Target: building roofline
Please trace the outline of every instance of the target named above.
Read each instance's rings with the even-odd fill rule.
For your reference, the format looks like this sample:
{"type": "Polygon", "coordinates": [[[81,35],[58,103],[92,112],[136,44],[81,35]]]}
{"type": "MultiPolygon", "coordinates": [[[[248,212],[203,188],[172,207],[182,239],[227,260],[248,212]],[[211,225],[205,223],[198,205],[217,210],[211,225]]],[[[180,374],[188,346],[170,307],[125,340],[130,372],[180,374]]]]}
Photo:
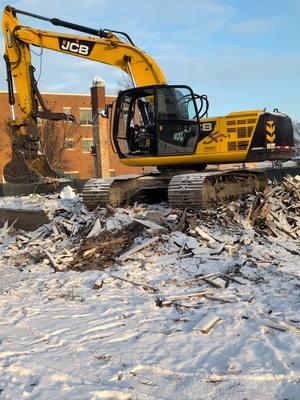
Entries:
{"type": "MultiPolygon", "coordinates": [[[[91,95],[90,94],[78,93],[68,93],[50,92],[41,92],[42,95],[57,95],[74,96],[82,96],[91,97],[91,95]]],[[[0,90],[0,93],[8,93],[8,91],[6,90],[0,90]]],[[[118,97],[115,95],[105,95],[105,97],[118,97]]],[[[16,93],[16,91],[13,92],[16,93]]]]}

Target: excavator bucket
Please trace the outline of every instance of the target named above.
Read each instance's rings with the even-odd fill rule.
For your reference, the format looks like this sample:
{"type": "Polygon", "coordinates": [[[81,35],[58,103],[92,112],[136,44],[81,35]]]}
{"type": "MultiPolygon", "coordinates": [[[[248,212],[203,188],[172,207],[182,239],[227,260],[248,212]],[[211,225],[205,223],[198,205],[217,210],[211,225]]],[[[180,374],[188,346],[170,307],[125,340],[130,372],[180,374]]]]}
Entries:
{"type": "Polygon", "coordinates": [[[27,124],[26,126],[10,125],[8,128],[12,143],[11,149],[12,149],[11,161],[4,167],[3,172],[4,178],[6,182],[14,184],[39,183],[47,182],[47,178],[59,178],[57,172],[52,169],[44,155],[39,153],[39,145],[40,137],[36,122],[31,120],[27,124]]]}
{"type": "Polygon", "coordinates": [[[25,157],[24,152],[20,148],[16,148],[12,147],[12,157],[10,162],[5,166],[3,171],[4,177],[6,182],[15,184],[36,183],[40,183],[44,182],[49,178],[59,178],[58,174],[51,168],[46,158],[42,155],[37,155],[33,158],[29,158],[25,157]]]}

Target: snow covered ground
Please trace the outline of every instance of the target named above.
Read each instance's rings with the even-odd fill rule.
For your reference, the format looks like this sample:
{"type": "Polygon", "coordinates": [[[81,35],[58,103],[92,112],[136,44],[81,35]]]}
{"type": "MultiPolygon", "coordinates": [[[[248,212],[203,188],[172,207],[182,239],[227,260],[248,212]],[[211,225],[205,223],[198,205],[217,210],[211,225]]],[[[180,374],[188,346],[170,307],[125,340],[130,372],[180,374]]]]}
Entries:
{"type": "MultiPolygon", "coordinates": [[[[70,270],[54,272],[45,249],[55,257],[66,252],[67,258],[76,244],[71,238],[79,232],[58,235],[57,229],[51,232],[51,224],[43,231],[29,235],[17,232],[8,236],[2,231],[0,253],[0,399],[14,400],[23,399],[126,399],[151,400],[158,399],[269,400],[298,400],[300,396],[300,341],[299,288],[300,246],[298,240],[266,240],[255,235],[251,229],[229,233],[217,227],[209,232],[216,242],[181,232],[164,231],[153,245],[134,254],[124,261],[119,260],[103,270],[88,270],[81,272],[70,270]],[[212,320],[216,324],[205,334],[202,329],[212,320]]],[[[101,223],[110,227],[130,223],[135,211],[121,210],[101,223]]],[[[143,217],[149,210],[160,214],[169,221],[176,217],[166,207],[153,205],[139,212],[143,217]]],[[[59,221],[53,210],[64,205],[54,198],[52,207],[47,203],[54,221],[59,221]]],[[[68,201],[68,208],[73,201],[72,210],[80,211],[81,203],[77,198],[68,201]]],[[[148,238],[144,234],[136,239],[137,244],[148,238]]],[[[85,213],[85,220],[96,217],[85,213]]]]}

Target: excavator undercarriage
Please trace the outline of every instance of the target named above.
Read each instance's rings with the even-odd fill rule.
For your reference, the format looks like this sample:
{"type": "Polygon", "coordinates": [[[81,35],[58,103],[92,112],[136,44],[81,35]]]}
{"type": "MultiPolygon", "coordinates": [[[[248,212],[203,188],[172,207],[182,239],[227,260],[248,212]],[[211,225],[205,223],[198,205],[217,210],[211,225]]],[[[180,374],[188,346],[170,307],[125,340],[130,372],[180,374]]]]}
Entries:
{"type": "Polygon", "coordinates": [[[194,209],[200,209],[209,208],[248,194],[263,191],[269,183],[266,175],[263,171],[245,170],[233,170],[224,172],[206,172],[202,173],[196,172],[169,174],[126,175],[108,179],[92,179],[87,182],[83,189],[82,195],[84,203],[90,211],[98,207],[106,207],[108,204],[114,207],[122,206],[133,202],[138,199],[155,201],[168,200],[170,206],[176,208],[183,209],[187,208],[194,209]]]}

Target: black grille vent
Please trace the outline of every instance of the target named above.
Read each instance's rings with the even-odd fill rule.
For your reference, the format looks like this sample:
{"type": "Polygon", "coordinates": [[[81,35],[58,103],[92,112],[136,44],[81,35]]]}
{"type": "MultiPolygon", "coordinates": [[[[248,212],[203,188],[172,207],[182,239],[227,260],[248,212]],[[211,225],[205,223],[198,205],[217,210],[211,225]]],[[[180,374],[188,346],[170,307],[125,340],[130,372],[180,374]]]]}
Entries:
{"type": "Polygon", "coordinates": [[[236,132],[236,128],[227,128],[227,133],[235,133],[236,132]]]}
{"type": "Polygon", "coordinates": [[[243,120],[239,120],[238,119],[237,124],[242,125],[242,124],[246,124],[246,120],[244,118],[243,120]]]}
{"type": "Polygon", "coordinates": [[[239,142],[238,143],[238,150],[246,150],[248,146],[249,142],[247,141],[241,141],[239,142]]]}
{"type": "Polygon", "coordinates": [[[251,113],[239,114],[235,114],[231,113],[231,114],[225,117],[226,119],[235,118],[246,118],[257,117],[257,113],[251,113]]]}
{"type": "Polygon", "coordinates": [[[256,119],[248,119],[248,122],[249,124],[256,123],[256,119]]]}
{"type": "Polygon", "coordinates": [[[246,127],[239,127],[237,130],[237,134],[238,138],[246,138],[247,136],[247,131],[246,127]]]}
{"type": "Polygon", "coordinates": [[[247,129],[248,137],[251,137],[254,127],[252,126],[248,126],[247,129]]]}
{"type": "Polygon", "coordinates": [[[227,123],[227,125],[236,125],[236,120],[229,120],[225,123],[227,123]]]}
{"type": "Polygon", "coordinates": [[[235,142],[228,142],[228,151],[233,151],[237,150],[237,143],[235,142]]]}

